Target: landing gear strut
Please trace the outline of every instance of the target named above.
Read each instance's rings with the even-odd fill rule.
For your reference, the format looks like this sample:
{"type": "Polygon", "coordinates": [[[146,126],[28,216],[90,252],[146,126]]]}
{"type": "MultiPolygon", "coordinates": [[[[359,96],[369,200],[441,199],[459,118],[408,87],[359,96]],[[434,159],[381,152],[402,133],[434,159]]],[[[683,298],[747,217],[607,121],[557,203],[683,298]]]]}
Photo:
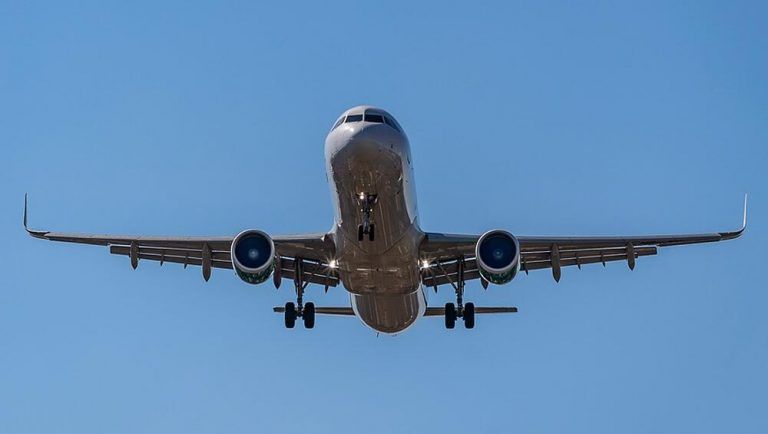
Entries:
{"type": "Polygon", "coordinates": [[[446,303],[445,308],[445,327],[448,329],[454,329],[457,317],[463,319],[465,328],[470,329],[474,328],[475,322],[475,307],[473,303],[469,302],[464,304],[463,298],[465,281],[464,276],[464,268],[465,264],[463,256],[457,259],[457,281],[450,284],[455,288],[456,299],[456,303],[446,303]]]}
{"type": "Polygon", "coordinates": [[[373,207],[377,201],[377,194],[361,193],[358,198],[360,204],[362,215],[362,223],[358,227],[358,241],[363,241],[365,235],[368,235],[369,241],[374,241],[375,225],[371,222],[373,207]]]}
{"type": "Polygon", "coordinates": [[[314,303],[310,302],[304,304],[303,299],[304,292],[309,282],[304,282],[302,278],[303,274],[301,265],[302,263],[301,258],[295,258],[295,263],[294,270],[295,274],[294,283],[296,295],[296,303],[288,302],[285,305],[285,328],[294,328],[297,318],[302,318],[305,328],[312,329],[315,323],[315,308],[314,303]]]}

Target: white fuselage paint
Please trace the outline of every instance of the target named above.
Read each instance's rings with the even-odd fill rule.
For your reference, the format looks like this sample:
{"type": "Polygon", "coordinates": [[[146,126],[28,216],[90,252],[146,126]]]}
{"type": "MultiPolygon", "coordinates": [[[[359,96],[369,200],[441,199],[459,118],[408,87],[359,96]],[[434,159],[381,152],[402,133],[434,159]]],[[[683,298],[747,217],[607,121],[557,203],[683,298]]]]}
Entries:
{"type": "MultiPolygon", "coordinates": [[[[413,325],[417,319],[425,313],[427,304],[421,281],[419,266],[419,246],[425,234],[419,229],[412,161],[408,139],[404,133],[387,124],[362,121],[343,123],[328,134],[325,143],[326,169],[334,203],[335,221],[332,232],[336,248],[336,260],[340,279],[346,290],[350,292],[352,307],[356,315],[368,326],[379,332],[398,333],[413,325]],[[358,228],[363,218],[360,199],[360,194],[376,194],[378,198],[373,208],[371,220],[374,226],[374,240],[358,240],[358,228]]],[[[373,113],[393,117],[383,110],[367,106],[351,108],[342,115],[373,113]]]]}

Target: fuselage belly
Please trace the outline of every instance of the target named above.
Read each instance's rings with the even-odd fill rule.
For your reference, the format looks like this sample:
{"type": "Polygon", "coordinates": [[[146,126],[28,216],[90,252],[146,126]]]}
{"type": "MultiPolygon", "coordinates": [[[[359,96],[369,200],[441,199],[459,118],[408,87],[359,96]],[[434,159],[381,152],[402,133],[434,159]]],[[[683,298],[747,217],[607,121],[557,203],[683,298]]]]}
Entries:
{"type": "MultiPolygon", "coordinates": [[[[421,284],[418,256],[420,243],[424,235],[419,228],[410,147],[406,135],[388,124],[359,121],[343,123],[329,133],[325,145],[326,167],[334,203],[335,221],[333,231],[339,277],[346,290],[350,292],[353,311],[365,324],[377,331],[387,333],[397,333],[410,327],[426,311],[426,299],[421,284]],[[360,237],[363,214],[362,200],[370,194],[376,198],[369,214],[375,237],[360,237]]],[[[357,107],[344,114],[367,112],[387,113],[377,109],[357,107]]]]}

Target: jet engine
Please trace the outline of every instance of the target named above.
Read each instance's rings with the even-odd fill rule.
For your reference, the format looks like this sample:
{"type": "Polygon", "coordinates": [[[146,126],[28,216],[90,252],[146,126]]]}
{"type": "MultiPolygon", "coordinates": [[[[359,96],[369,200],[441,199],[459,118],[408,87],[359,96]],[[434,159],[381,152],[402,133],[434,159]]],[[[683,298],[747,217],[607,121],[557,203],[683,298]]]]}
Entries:
{"type": "Polygon", "coordinates": [[[231,247],[231,258],[234,270],[239,277],[244,281],[253,284],[258,284],[263,282],[268,279],[274,270],[275,250],[274,243],[270,237],[264,232],[257,230],[246,230],[237,235],[233,241],[231,247]]]}
{"type": "Polygon", "coordinates": [[[520,246],[517,238],[508,232],[501,230],[493,230],[487,232],[480,237],[476,245],[475,253],[478,269],[483,279],[494,284],[505,284],[512,280],[520,269],[520,246]]]}

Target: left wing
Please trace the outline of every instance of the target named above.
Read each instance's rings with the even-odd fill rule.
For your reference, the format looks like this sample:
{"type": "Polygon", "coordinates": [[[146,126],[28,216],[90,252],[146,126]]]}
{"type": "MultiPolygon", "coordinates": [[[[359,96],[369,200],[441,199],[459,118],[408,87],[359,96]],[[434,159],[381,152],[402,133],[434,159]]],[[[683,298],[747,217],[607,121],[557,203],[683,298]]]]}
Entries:
{"type": "MultiPolygon", "coordinates": [[[[108,246],[111,254],[130,256],[132,268],[136,269],[140,260],[158,261],[161,265],[166,262],[183,264],[185,269],[188,265],[202,266],[202,275],[206,281],[210,278],[212,268],[232,269],[231,246],[234,236],[204,237],[187,237],[125,236],[81,234],[35,230],[29,229],[27,214],[27,198],[25,194],[25,202],[23,224],[28,233],[33,237],[53,241],[108,246]]],[[[337,286],[338,276],[333,268],[329,267],[327,262],[334,257],[334,243],[323,233],[300,235],[288,235],[272,237],[279,260],[276,264],[276,285],[279,285],[279,279],[284,278],[294,280],[297,268],[304,277],[301,281],[321,284],[327,286],[337,286]]]]}
{"type": "MultiPolygon", "coordinates": [[[[521,251],[521,269],[527,273],[532,270],[551,268],[554,279],[559,282],[561,275],[561,267],[574,265],[580,268],[585,264],[626,260],[630,269],[634,269],[637,257],[655,255],[658,247],[714,242],[739,238],[746,228],[747,200],[745,195],[742,226],[735,231],[694,234],[636,236],[576,237],[557,237],[523,236],[518,237],[521,251]]],[[[420,252],[424,265],[422,269],[422,280],[425,285],[435,287],[456,281],[460,270],[459,261],[464,260],[463,269],[464,280],[478,279],[480,276],[475,259],[475,248],[480,235],[464,235],[427,233],[421,245],[420,252]]]]}

